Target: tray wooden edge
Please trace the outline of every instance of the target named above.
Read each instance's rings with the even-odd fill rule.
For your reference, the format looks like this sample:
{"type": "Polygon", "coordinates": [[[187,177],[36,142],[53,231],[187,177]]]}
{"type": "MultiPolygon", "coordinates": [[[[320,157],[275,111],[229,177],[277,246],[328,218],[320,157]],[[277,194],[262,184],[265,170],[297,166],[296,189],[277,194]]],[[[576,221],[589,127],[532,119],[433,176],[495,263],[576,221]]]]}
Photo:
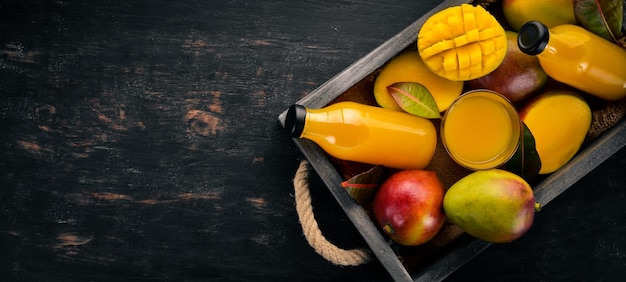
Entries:
{"type": "MultiPolygon", "coordinates": [[[[321,148],[311,141],[293,138],[294,142],[322,180],[371,249],[373,253],[395,281],[441,281],[474,257],[491,245],[491,243],[476,239],[454,251],[449,255],[438,260],[418,273],[410,274],[402,264],[387,242],[361,206],[352,199],[340,185],[342,179],[321,148]]],[[[439,11],[448,7],[473,2],[469,0],[446,0],[421,17],[402,31],[318,87],[306,96],[295,103],[313,108],[321,108],[345,92],[351,87],[379,68],[417,40],[417,32],[427,18],[439,11]]],[[[536,199],[543,207],[603,162],[626,145],[626,119],[621,122],[595,140],[581,151],[567,164],[534,187],[536,199]]],[[[284,127],[286,109],[278,115],[278,122],[284,127]]]]}

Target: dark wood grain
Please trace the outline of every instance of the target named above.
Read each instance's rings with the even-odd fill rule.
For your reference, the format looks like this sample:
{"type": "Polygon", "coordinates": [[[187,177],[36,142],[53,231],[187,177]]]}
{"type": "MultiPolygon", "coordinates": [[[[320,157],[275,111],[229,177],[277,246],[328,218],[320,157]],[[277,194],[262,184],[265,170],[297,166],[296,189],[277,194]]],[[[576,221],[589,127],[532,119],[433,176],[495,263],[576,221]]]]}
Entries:
{"type": "MultiPolygon", "coordinates": [[[[121,1],[28,1],[0,1],[0,277],[8,281],[118,281],[122,280],[225,281],[300,281],[333,280],[377,281],[390,279],[383,266],[376,262],[358,267],[335,267],[314,253],[303,237],[294,208],[292,178],[302,155],[276,122],[278,113],[408,26],[441,1],[121,1]]],[[[624,200],[624,149],[570,189],[573,199],[556,200],[540,216],[533,231],[518,243],[489,249],[456,273],[452,280],[471,276],[494,281],[506,269],[508,274],[533,280],[550,280],[551,276],[577,277],[572,266],[591,262],[593,275],[609,280],[623,273],[625,224],[622,208],[624,200]],[[485,264],[495,270],[476,272],[485,264]],[[580,246],[570,252],[561,246],[580,246]]],[[[346,248],[366,246],[362,238],[318,178],[313,176],[312,197],[320,227],[330,240],[346,248]]]]}

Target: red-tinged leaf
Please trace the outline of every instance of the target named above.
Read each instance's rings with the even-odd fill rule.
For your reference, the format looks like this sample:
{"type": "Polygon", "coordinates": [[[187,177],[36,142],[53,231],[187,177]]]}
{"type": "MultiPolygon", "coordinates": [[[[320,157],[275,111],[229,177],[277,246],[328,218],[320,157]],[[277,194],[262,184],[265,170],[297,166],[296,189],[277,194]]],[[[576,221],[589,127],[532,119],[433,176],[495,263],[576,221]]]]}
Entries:
{"type": "Polygon", "coordinates": [[[348,180],[342,182],[341,185],[359,204],[364,205],[370,202],[377,188],[383,183],[387,176],[387,169],[381,165],[377,165],[369,170],[356,175],[348,180]]]}
{"type": "Polygon", "coordinates": [[[398,105],[405,111],[414,115],[426,118],[440,118],[441,116],[436,102],[429,91],[422,84],[411,82],[399,82],[387,87],[387,89],[398,105]]]}
{"type": "Polygon", "coordinates": [[[620,0],[574,0],[574,10],[576,18],[582,27],[610,41],[618,42],[618,39],[621,35],[622,24],[624,15],[624,1],[620,0]]]}
{"type": "Polygon", "coordinates": [[[523,123],[523,137],[521,138],[519,146],[513,157],[505,164],[505,169],[518,175],[527,181],[529,181],[536,177],[541,167],[541,162],[538,154],[536,150],[535,140],[534,137],[527,126],[523,123]]]}

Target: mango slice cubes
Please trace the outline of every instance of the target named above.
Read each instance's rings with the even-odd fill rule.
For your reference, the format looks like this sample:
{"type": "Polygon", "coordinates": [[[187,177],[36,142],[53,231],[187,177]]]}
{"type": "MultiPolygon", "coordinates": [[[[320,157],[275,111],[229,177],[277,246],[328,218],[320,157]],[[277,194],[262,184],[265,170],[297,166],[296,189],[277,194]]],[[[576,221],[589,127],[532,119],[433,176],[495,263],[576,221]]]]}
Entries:
{"type": "Polygon", "coordinates": [[[471,80],[485,75],[493,71],[502,63],[507,51],[507,41],[504,29],[493,16],[482,7],[463,4],[445,9],[429,17],[423,25],[418,34],[417,45],[419,54],[426,65],[431,71],[442,77],[455,81],[462,81],[471,80]]]}

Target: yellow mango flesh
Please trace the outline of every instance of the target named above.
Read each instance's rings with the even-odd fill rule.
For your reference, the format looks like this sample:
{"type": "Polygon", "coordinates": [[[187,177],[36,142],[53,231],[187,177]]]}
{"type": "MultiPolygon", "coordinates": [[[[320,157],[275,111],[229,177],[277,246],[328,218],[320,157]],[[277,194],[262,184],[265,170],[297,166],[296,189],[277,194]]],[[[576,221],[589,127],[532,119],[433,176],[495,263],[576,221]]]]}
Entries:
{"type": "Polygon", "coordinates": [[[502,62],[506,54],[507,42],[504,29],[492,15],[480,6],[474,6],[467,4],[463,4],[442,10],[427,19],[418,34],[417,46],[420,56],[430,70],[440,76],[453,81],[464,81],[474,79],[485,75],[496,69],[502,62]]]}
{"type": "Polygon", "coordinates": [[[592,115],[590,108],[584,99],[576,93],[569,91],[551,91],[542,94],[531,101],[519,112],[523,122],[527,125],[535,140],[536,150],[541,161],[540,175],[554,172],[564,165],[574,156],[581,146],[590,128],[592,115]]]}
{"type": "Polygon", "coordinates": [[[377,103],[382,107],[399,111],[403,111],[388,91],[387,87],[399,82],[414,82],[423,85],[432,95],[440,111],[446,110],[450,105],[461,93],[463,87],[463,83],[458,81],[450,81],[431,72],[425,65],[416,51],[408,51],[395,57],[384,66],[376,78],[373,92],[377,103]]]}

